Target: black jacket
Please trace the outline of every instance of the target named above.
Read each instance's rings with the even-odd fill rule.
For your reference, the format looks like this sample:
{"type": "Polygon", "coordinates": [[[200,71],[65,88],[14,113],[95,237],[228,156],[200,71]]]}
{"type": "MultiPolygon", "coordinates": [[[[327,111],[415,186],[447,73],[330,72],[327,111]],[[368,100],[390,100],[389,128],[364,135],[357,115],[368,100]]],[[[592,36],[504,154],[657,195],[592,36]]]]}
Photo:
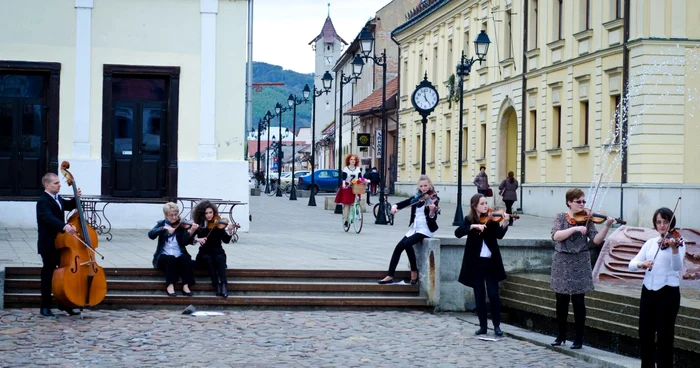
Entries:
{"type": "Polygon", "coordinates": [[[64,211],[73,211],[76,207],[76,201],[73,199],[66,201],[59,196],[59,200],[63,209],[61,209],[53,198],[46,192],[42,192],[37,202],[36,207],[38,234],[37,250],[39,254],[49,251],[55,251],[55,239],[58,233],[62,233],[66,224],[64,211]]]}
{"type": "Polygon", "coordinates": [[[217,227],[210,230],[201,223],[199,228],[196,233],[198,238],[208,238],[205,244],[200,246],[198,256],[202,254],[216,255],[217,254],[226,254],[221,244],[224,243],[229,244],[233,236],[228,234],[225,229],[220,229],[217,227]]]}
{"type": "MultiPolygon", "coordinates": [[[[420,204],[416,204],[415,206],[411,206],[411,213],[410,217],[409,226],[413,225],[415,218],[416,208],[423,208],[429,230],[434,233],[438,230],[437,218],[438,214],[436,212],[433,219],[429,215],[430,211],[428,207],[420,204]]],[[[412,197],[397,203],[396,205],[399,210],[404,208],[410,206],[412,197]]]]}
{"type": "Polygon", "coordinates": [[[464,224],[459,227],[455,230],[455,236],[460,239],[467,234],[467,237],[460,275],[458,281],[466,286],[473,287],[476,282],[478,268],[477,263],[480,257],[481,249],[484,242],[492,254],[491,257],[493,267],[490,270],[490,277],[498,281],[504,280],[506,276],[500,251],[497,240],[503,238],[508,230],[502,228],[500,223],[494,222],[489,223],[483,232],[470,229],[472,224],[478,224],[478,222],[471,223],[469,217],[465,217],[464,224]]]}
{"type": "MultiPolygon", "coordinates": [[[[169,234],[164,228],[166,224],[171,225],[167,220],[164,219],[157,222],[153,229],[148,232],[148,236],[151,240],[158,238],[158,242],[156,250],[153,256],[152,264],[154,268],[157,268],[159,258],[164,248],[164,246],[169,234]]],[[[188,231],[181,227],[178,227],[173,234],[176,238],[181,250],[183,254],[189,255],[185,246],[191,242],[191,237],[188,231]]]]}

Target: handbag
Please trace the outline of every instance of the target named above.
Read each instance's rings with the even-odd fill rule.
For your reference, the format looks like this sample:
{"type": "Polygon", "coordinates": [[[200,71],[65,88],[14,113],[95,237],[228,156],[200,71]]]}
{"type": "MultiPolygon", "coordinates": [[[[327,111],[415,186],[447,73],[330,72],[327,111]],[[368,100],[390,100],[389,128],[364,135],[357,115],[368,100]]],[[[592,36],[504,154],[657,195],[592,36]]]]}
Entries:
{"type": "Polygon", "coordinates": [[[505,191],[505,188],[504,188],[500,190],[499,193],[499,194],[502,198],[505,191]]]}
{"type": "Polygon", "coordinates": [[[488,188],[487,191],[486,197],[493,197],[493,192],[491,188],[488,188]]]}

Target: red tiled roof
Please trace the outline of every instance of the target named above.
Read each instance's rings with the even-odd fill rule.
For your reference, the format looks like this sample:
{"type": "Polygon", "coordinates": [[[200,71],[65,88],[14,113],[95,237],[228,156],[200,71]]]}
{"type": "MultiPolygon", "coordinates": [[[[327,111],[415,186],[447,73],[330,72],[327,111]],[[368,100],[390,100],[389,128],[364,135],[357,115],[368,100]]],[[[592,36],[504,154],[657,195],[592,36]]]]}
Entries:
{"type": "Polygon", "coordinates": [[[332,43],[336,39],[343,43],[343,44],[347,45],[348,43],[337,34],[329,15],[326,19],[323,27],[321,33],[309,42],[309,45],[323,38],[325,43],[332,43]]]}
{"type": "MultiPolygon", "coordinates": [[[[381,111],[382,105],[382,88],[379,88],[367,97],[344,113],[345,115],[360,116],[377,111],[381,111]]],[[[394,99],[398,91],[398,76],[387,83],[386,88],[386,98],[387,102],[394,99]]]]}

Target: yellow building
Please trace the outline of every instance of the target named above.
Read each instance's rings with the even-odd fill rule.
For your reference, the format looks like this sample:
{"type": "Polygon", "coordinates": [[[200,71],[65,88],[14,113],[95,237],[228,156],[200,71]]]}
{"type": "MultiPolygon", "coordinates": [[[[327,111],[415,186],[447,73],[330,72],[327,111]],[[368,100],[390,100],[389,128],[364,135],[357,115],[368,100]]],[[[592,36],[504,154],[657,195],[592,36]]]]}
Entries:
{"type": "MultiPolygon", "coordinates": [[[[177,197],[207,197],[248,202],[247,164],[244,160],[245,49],[248,1],[242,0],[140,1],[136,0],[1,1],[0,11],[4,19],[0,26],[0,155],[0,171],[6,173],[0,181],[0,222],[5,226],[35,226],[33,202],[43,190],[39,178],[48,171],[56,172],[60,161],[68,160],[84,195],[156,203],[177,197]]],[[[114,227],[150,227],[162,214],[160,205],[109,205],[109,219],[114,227]]],[[[236,211],[236,218],[247,230],[248,208],[241,205],[236,211]]],[[[61,193],[72,194],[72,188],[64,185],[61,193]]]]}
{"type": "Polygon", "coordinates": [[[400,44],[399,173],[398,191],[411,193],[420,172],[422,120],[411,105],[410,96],[425,72],[439,91],[441,101],[428,120],[426,150],[427,174],[432,178],[443,199],[456,200],[457,164],[463,167],[463,203],[477,191],[471,182],[481,166],[485,166],[491,186],[496,188],[510,170],[522,184],[516,204],[524,213],[549,217],[566,209],[564,195],[567,189],[578,186],[586,191],[589,204],[596,197],[593,207],[624,218],[633,225],[651,226],[653,210],[662,206],[673,208],[678,197],[683,196],[677,215],[681,226],[700,227],[700,220],[684,216],[700,198],[700,172],[696,168],[700,153],[696,148],[700,133],[696,120],[700,57],[697,51],[700,29],[695,20],[700,14],[700,2],[688,0],[659,1],[651,0],[528,0],[458,1],[432,0],[407,16],[407,21],[392,33],[400,44]],[[463,138],[463,157],[458,158],[459,110],[458,93],[450,95],[450,81],[463,50],[470,58],[474,53],[473,39],[484,29],[492,41],[485,63],[475,63],[464,81],[463,138]]]}

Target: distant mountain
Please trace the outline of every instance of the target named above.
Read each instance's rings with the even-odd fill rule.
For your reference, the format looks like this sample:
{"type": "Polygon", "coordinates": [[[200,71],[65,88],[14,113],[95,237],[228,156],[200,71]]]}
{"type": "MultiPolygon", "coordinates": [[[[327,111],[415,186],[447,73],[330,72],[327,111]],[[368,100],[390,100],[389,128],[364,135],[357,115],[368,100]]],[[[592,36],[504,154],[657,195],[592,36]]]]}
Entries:
{"type": "MultiPolygon", "coordinates": [[[[254,90],[252,95],[253,107],[253,127],[257,128],[258,120],[263,117],[268,110],[273,114],[277,101],[284,107],[288,107],[287,102],[290,93],[295,95],[299,98],[303,97],[303,88],[307,83],[313,92],[313,73],[305,74],[299,73],[289,70],[284,70],[281,66],[273,65],[262,62],[253,62],[253,83],[264,83],[283,82],[284,86],[263,86],[261,91],[254,90]]],[[[311,96],[308,102],[297,106],[297,111],[296,124],[297,130],[301,127],[310,127],[311,123],[311,96]]],[[[292,110],[282,113],[282,126],[291,129],[293,124],[292,110]]],[[[273,126],[278,124],[280,118],[274,118],[273,126]]]]}

